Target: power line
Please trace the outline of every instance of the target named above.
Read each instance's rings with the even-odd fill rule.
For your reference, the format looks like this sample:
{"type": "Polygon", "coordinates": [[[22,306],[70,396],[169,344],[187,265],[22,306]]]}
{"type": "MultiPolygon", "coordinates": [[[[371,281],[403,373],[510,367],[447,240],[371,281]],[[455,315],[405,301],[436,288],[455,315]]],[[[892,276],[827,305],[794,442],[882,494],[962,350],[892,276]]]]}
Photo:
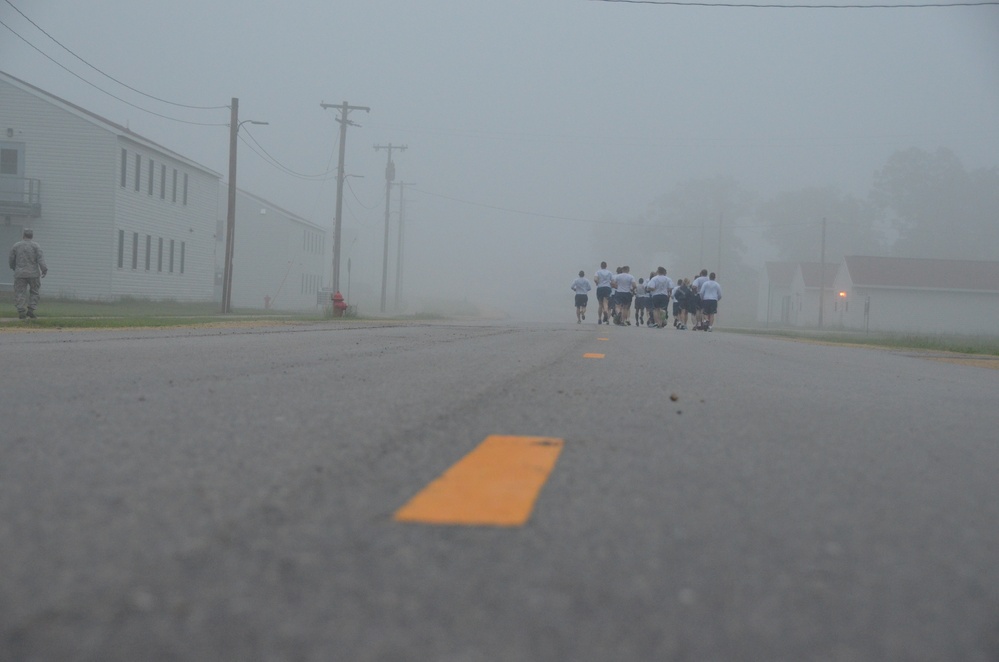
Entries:
{"type": "Polygon", "coordinates": [[[807,5],[776,3],[738,3],[716,2],[692,2],[661,0],[590,0],[592,1],[608,3],[662,5],[694,7],[729,8],[773,9],[908,9],[962,7],[991,6],[999,5],[999,1],[957,2],[953,3],[897,4],[858,4],[836,5],[827,4],[817,5],[807,5]]]}
{"type": "Polygon", "coordinates": [[[101,92],[127,105],[152,115],[165,119],[185,124],[203,126],[228,126],[224,123],[213,123],[199,122],[184,120],[159,113],[147,109],[130,102],[107,91],[76,73],[54,59],[29,41],[0,19],[0,24],[32,48],[64,70],[80,80],[101,92]]]}
{"type": "MultiPolygon", "coordinates": [[[[326,172],[317,174],[308,174],[300,173],[286,166],[268,152],[257,140],[250,131],[244,128],[243,132],[247,134],[252,141],[260,148],[260,153],[256,149],[250,148],[256,153],[274,166],[294,177],[306,180],[315,180],[324,181],[330,178],[331,175],[335,173],[335,170],[327,170],[326,172]]],[[[243,143],[249,145],[244,139],[243,143]]]]}
{"type": "Polygon", "coordinates": [[[148,98],[178,107],[201,110],[205,110],[228,109],[227,105],[207,106],[202,106],[179,103],[167,100],[141,91],[121,81],[100,69],[83,58],[58,40],[29,17],[9,0],[5,0],[7,4],[11,7],[26,20],[51,40],[78,60],[98,73],[130,90],[148,98]]]}

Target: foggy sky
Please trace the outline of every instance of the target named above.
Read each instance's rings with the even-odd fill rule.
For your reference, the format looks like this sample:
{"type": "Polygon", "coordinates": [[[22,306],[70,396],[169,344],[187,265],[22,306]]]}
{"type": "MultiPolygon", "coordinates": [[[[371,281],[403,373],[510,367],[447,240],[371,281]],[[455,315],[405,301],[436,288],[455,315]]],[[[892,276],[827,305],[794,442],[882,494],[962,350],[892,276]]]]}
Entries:
{"type": "MultiPolygon", "coordinates": [[[[405,294],[436,294],[533,314],[544,301],[572,317],[569,283],[580,268],[591,274],[603,256],[594,244],[592,220],[634,218],[679,181],[725,175],[761,197],[806,187],[829,186],[863,197],[874,174],[897,149],[949,147],[969,169],[999,166],[999,7],[827,10],[655,6],[579,0],[432,1],[212,2],[133,3],[122,0],[12,0],[25,14],[91,64],[143,92],[188,105],[223,105],[238,96],[241,118],[268,121],[270,126],[244,126],[280,163],[301,174],[321,173],[336,166],[337,113],[320,108],[320,102],[370,106],[370,114],[354,112],[347,140],[347,174],[355,175],[345,196],[344,234],[358,239],[341,254],[353,261],[352,282],[380,290],[386,152],[373,150],[374,144],[406,144],[409,150],[394,154],[397,179],[416,184],[407,190],[405,294]]],[[[227,173],[228,128],[179,124],[133,108],[74,78],[0,26],[0,69],[112,120],[221,173],[227,173]]],[[[335,206],[335,175],[322,182],[291,177],[239,143],[238,185],[331,230],[335,206]]],[[[82,64],[34,28],[6,2],[0,2],[0,19],[65,66],[124,100],[171,117],[225,125],[228,110],[197,111],[173,107],[132,93],[82,64]]],[[[637,244],[641,246],[642,228],[628,228],[637,244]]],[[[646,272],[657,265],[632,264],[634,272],[646,272]]]]}

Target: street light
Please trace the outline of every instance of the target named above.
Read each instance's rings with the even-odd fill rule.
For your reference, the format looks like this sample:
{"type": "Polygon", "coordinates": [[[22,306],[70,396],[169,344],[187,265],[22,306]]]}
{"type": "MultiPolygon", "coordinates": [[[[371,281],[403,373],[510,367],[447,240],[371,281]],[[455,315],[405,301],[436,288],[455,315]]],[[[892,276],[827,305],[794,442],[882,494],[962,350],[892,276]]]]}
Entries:
{"type": "Polygon", "coordinates": [[[224,264],[222,302],[222,314],[231,313],[232,265],[234,242],[236,185],[236,169],[237,137],[239,128],[246,123],[258,125],[268,125],[268,122],[250,120],[238,121],[238,98],[232,98],[231,103],[228,201],[225,258],[224,264]]]}

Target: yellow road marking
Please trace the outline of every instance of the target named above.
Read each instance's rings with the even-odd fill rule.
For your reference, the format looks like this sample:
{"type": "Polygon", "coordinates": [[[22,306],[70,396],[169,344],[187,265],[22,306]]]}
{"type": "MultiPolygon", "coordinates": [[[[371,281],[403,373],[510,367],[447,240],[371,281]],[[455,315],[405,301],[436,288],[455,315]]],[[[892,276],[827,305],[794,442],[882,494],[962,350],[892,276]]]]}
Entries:
{"type": "Polygon", "coordinates": [[[598,337],[597,340],[602,341],[608,341],[609,339],[610,338],[602,337],[598,337]]]}
{"type": "Polygon", "coordinates": [[[394,514],[394,521],[439,524],[497,526],[522,526],[529,518],[536,500],[554,466],[565,442],[559,438],[490,435],[476,448],[417,494],[394,514]]]}
{"type": "Polygon", "coordinates": [[[582,356],[585,358],[605,358],[605,354],[599,353],[586,353],[582,356]]]}

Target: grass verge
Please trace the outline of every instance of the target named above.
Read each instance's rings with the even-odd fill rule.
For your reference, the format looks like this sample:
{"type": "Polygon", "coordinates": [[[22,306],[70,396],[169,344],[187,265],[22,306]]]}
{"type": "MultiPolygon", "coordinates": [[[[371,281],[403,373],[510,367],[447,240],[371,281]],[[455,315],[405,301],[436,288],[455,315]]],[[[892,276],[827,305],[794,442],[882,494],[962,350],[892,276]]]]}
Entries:
{"type": "Polygon", "coordinates": [[[749,328],[724,329],[728,332],[779,337],[797,340],[863,346],[957,353],[959,354],[999,356],[999,336],[933,335],[925,335],[906,333],[869,333],[838,331],[756,329],[749,328]]]}

